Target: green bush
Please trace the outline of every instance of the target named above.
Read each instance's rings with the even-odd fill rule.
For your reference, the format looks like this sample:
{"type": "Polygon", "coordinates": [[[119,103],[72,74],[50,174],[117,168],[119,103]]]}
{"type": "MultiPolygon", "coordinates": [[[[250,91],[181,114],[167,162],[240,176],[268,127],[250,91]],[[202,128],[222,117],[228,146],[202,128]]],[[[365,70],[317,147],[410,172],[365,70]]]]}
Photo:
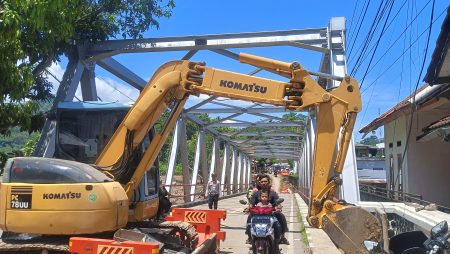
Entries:
{"type": "MultiPolygon", "coordinates": [[[[159,168],[160,172],[160,175],[166,175],[167,173],[168,167],[168,163],[161,163],[160,161],[159,165],[160,169],[159,168]]],[[[174,175],[182,175],[182,168],[181,164],[177,164],[174,171],[174,175]]]]}

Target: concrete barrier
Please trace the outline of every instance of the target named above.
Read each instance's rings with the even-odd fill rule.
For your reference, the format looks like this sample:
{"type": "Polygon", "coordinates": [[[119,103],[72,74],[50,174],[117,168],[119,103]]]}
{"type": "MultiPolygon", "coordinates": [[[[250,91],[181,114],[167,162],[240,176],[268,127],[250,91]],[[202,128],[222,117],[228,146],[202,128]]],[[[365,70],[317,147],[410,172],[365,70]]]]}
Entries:
{"type": "Polygon", "coordinates": [[[214,233],[215,234],[211,234],[210,237],[206,239],[203,243],[194,250],[191,254],[208,254],[219,253],[218,247],[217,245],[216,234],[214,233]]]}

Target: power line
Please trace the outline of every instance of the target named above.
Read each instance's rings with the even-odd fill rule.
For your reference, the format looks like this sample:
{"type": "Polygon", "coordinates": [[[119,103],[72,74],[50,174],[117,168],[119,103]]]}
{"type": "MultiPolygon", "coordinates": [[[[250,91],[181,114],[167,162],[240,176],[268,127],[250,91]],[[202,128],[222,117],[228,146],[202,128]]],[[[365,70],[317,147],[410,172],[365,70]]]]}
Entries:
{"type": "Polygon", "coordinates": [[[382,30],[376,43],[376,46],[373,52],[368,65],[367,67],[364,75],[361,82],[360,87],[361,88],[367,75],[371,64],[376,52],[378,48],[379,43],[384,34],[387,22],[389,20],[390,14],[393,6],[393,2],[392,0],[389,8],[388,15],[383,26],[382,30]]]}
{"type": "Polygon", "coordinates": [[[368,33],[367,33],[366,37],[362,43],[362,47],[359,48],[357,52],[360,52],[355,64],[355,66],[352,71],[351,74],[353,76],[355,75],[361,65],[366,54],[366,52],[379,25],[386,10],[387,4],[388,3],[384,1],[385,0],[381,1],[376,14],[370,28],[368,33]]]}
{"type": "Polygon", "coordinates": [[[354,7],[350,23],[350,27],[348,36],[348,40],[351,41],[351,35],[352,35],[351,33],[353,30],[352,31],[354,18],[356,11],[357,7],[359,2],[359,0],[357,0],[354,7]]]}
{"type": "MultiPolygon", "coordinates": [[[[355,43],[357,39],[361,28],[363,23],[364,23],[364,19],[366,16],[367,11],[370,4],[370,0],[367,3],[367,0],[366,0],[364,6],[363,5],[364,12],[361,12],[359,18],[358,16],[358,21],[359,25],[357,30],[356,35],[353,41],[351,47],[350,45],[349,55],[348,53],[349,63],[351,60],[351,54],[355,43]],[[360,22],[360,18],[362,17],[362,19],[360,22]],[[368,3],[367,5],[365,4],[368,3]]],[[[351,38],[350,41],[352,40],[351,38]]]]}
{"type": "MultiPolygon", "coordinates": [[[[424,58],[423,59],[421,68],[416,83],[414,92],[412,96],[410,119],[408,129],[408,133],[406,137],[406,140],[403,153],[402,155],[402,159],[400,164],[402,168],[405,157],[405,156],[410,139],[411,132],[414,113],[416,110],[416,95],[418,88],[419,83],[424,69],[426,58],[428,51],[429,44],[431,33],[433,23],[435,0],[433,0],[433,2],[431,12],[430,22],[425,50],[424,58]]],[[[397,175],[397,179],[395,180],[394,185],[394,187],[396,183],[399,176],[400,175],[397,175]]]]}
{"type": "MultiPolygon", "coordinates": [[[[372,67],[370,68],[369,73],[375,68],[384,56],[388,55],[387,54],[393,47],[402,36],[402,35],[406,33],[406,32],[409,28],[422,12],[425,8],[431,1],[431,0],[428,1],[428,2],[414,18],[405,28],[402,32],[396,39],[389,47],[384,53],[372,67]]],[[[372,46],[372,48],[371,51],[373,48],[372,46]]]]}
{"type": "MultiPolygon", "coordinates": [[[[381,1],[371,25],[369,30],[367,33],[365,38],[358,49],[357,52],[359,55],[356,61],[355,66],[357,66],[365,55],[367,48],[371,42],[374,32],[375,32],[378,25],[383,12],[382,10],[383,8],[384,1],[385,0],[381,1]]],[[[351,71],[354,72],[354,71],[355,70],[351,71]]]]}
{"type": "MultiPolygon", "coordinates": [[[[388,67],[369,85],[362,90],[361,93],[363,93],[368,89],[381,77],[390,69],[391,69],[398,60],[413,46],[428,29],[429,28],[426,28],[409,46],[406,50],[404,50],[400,56],[388,67]]],[[[433,25],[446,11],[446,9],[444,9],[440,14],[432,23],[433,25]]]]}
{"type": "MultiPolygon", "coordinates": [[[[61,80],[58,79],[60,78],[55,77],[57,76],[53,74],[50,70],[46,68],[45,71],[45,72],[54,78],[59,84],[60,86],[61,84],[61,80]]],[[[82,101],[75,95],[74,94],[75,99],[77,99],[78,101],[82,101]]]]}
{"type": "Polygon", "coordinates": [[[126,97],[131,101],[135,102],[135,100],[130,97],[115,87],[107,82],[106,80],[99,76],[97,76],[97,78],[105,82],[104,83],[106,84],[118,92],[122,95],[126,97]]]}

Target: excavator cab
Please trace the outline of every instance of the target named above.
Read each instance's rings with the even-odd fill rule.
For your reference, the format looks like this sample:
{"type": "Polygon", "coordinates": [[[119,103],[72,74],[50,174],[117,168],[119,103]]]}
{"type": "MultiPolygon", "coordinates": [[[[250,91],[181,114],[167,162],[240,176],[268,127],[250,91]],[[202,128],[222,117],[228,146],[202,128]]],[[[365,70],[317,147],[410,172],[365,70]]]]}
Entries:
{"type": "MultiPolygon", "coordinates": [[[[56,122],[56,133],[54,158],[64,159],[86,163],[93,164],[101,153],[132,106],[131,103],[110,102],[96,101],[87,101],[83,102],[60,102],[53,115],[56,122]]],[[[135,189],[133,198],[130,201],[130,206],[129,221],[133,221],[142,220],[142,218],[150,218],[155,216],[158,210],[159,170],[157,161],[156,166],[148,170],[137,188],[135,189]]],[[[140,151],[135,154],[130,166],[136,168],[145,150],[150,143],[154,132],[150,131],[143,140],[140,151]]]]}
{"type": "Polygon", "coordinates": [[[131,104],[114,102],[109,102],[90,101],[86,102],[60,102],[52,115],[56,122],[56,126],[55,151],[53,157],[86,163],[93,164],[114,133],[117,127],[121,122],[131,107],[131,104]]]}

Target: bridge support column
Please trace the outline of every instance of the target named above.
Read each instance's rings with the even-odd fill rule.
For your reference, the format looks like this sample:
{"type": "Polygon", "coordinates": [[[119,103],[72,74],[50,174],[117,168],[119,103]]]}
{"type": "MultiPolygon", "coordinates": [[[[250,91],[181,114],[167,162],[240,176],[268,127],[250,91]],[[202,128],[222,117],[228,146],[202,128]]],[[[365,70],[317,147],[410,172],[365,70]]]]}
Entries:
{"type": "Polygon", "coordinates": [[[247,173],[248,180],[248,184],[249,183],[253,181],[252,176],[252,161],[249,157],[248,163],[248,167],[249,169],[247,173]]]}
{"type": "Polygon", "coordinates": [[[243,167],[242,182],[243,190],[246,191],[247,189],[247,169],[248,171],[247,162],[247,157],[245,154],[243,157],[243,167]]]}
{"type": "Polygon", "coordinates": [[[227,190],[227,194],[230,194],[229,177],[226,177],[230,175],[229,172],[230,169],[229,164],[229,155],[230,151],[227,143],[225,141],[224,146],[224,155],[222,161],[221,183],[223,188],[223,190],[222,191],[226,189],[227,190]]]}
{"type": "Polygon", "coordinates": [[[238,169],[237,167],[238,172],[237,177],[237,189],[236,187],[237,192],[241,192],[241,188],[243,169],[242,159],[243,155],[240,151],[237,157],[238,163],[237,161],[238,169]]]}
{"type": "Polygon", "coordinates": [[[184,201],[189,203],[190,199],[190,195],[189,197],[190,190],[189,186],[190,182],[190,171],[188,157],[188,153],[185,151],[188,151],[187,146],[187,136],[186,132],[185,119],[183,118],[179,118],[182,119],[180,131],[181,131],[180,140],[180,151],[180,159],[182,167],[183,185],[184,201]]]}
{"type": "Polygon", "coordinates": [[[207,159],[206,140],[206,136],[205,129],[201,128],[200,133],[202,133],[202,139],[200,149],[200,166],[202,175],[203,185],[203,190],[206,191],[207,184],[209,179],[208,166],[207,159]]]}
{"type": "Polygon", "coordinates": [[[190,192],[190,201],[194,201],[195,199],[195,194],[197,182],[198,173],[201,162],[201,158],[202,148],[204,141],[204,130],[200,130],[198,134],[196,150],[195,158],[194,162],[194,166],[192,174],[192,178],[190,192]]]}
{"type": "Polygon", "coordinates": [[[182,121],[181,117],[177,122],[174,129],[173,134],[173,140],[169,159],[168,166],[165,179],[165,186],[166,190],[170,193],[173,176],[176,162],[176,156],[178,149],[179,142],[182,125],[182,121]]]}
{"type": "Polygon", "coordinates": [[[231,163],[231,171],[229,184],[230,186],[231,193],[235,194],[235,185],[234,187],[235,181],[236,157],[236,148],[232,146],[231,147],[232,156],[231,163]]]}
{"type": "Polygon", "coordinates": [[[221,170],[219,166],[219,160],[218,151],[219,147],[218,143],[219,143],[218,139],[214,137],[213,140],[211,158],[211,162],[209,172],[208,182],[211,181],[211,176],[214,172],[216,175],[218,180],[223,184],[221,177],[221,170]]]}

